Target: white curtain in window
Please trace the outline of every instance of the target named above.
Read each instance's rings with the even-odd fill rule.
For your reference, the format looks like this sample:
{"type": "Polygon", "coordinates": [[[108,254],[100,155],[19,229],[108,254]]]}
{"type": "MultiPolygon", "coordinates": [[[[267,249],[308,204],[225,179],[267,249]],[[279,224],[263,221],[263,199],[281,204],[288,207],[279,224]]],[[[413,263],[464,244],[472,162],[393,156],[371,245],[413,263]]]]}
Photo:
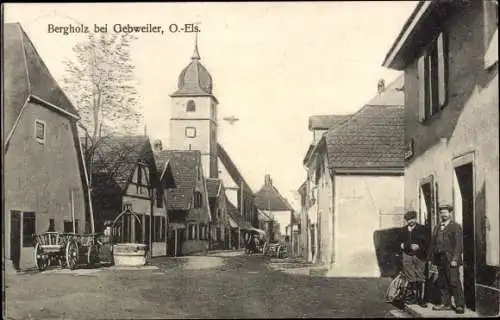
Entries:
{"type": "Polygon", "coordinates": [[[419,103],[419,115],[420,121],[426,120],[425,119],[425,55],[419,58],[417,64],[418,89],[418,93],[419,95],[418,99],[419,103]]]}
{"type": "Polygon", "coordinates": [[[438,64],[438,87],[439,107],[443,107],[446,101],[446,84],[445,65],[446,61],[444,43],[444,36],[442,32],[438,37],[437,42],[438,64]]]}

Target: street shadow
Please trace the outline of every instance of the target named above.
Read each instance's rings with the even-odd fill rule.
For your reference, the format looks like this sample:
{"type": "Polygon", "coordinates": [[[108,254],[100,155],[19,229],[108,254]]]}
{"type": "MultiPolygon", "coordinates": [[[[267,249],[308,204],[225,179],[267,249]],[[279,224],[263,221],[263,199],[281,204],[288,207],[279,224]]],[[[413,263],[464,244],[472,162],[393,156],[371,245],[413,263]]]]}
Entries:
{"type": "Polygon", "coordinates": [[[401,228],[394,228],[379,230],[375,231],[373,236],[376,255],[381,277],[393,277],[400,271],[401,267],[401,260],[399,255],[400,249],[399,245],[398,234],[401,228]]]}

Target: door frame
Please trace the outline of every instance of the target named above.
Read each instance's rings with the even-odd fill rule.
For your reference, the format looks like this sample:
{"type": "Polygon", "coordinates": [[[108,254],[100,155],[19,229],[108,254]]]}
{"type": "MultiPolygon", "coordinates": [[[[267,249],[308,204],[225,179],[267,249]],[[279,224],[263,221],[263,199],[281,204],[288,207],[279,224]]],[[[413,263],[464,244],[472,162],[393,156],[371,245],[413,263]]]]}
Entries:
{"type": "MultiPolygon", "coordinates": [[[[456,207],[455,191],[454,189],[456,184],[460,189],[459,182],[456,176],[456,169],[461,166],[471,164],[472,170],[472,218],[474,223],[473,234],[473,246],[474,250],[473,259],[474,297],[474,302],[476,310],[477,308],[477,292],[476,288],[477,273],[476,268],[477,264],[476,259],[477,250],[476,245],[476,201],[475,197],[477,189],[476,183],[477,167],[477,158],[476,151],[467,151],[469,152],[462,153],[452,158],[452,173],[451,180],[452,192],[453,206],[456,207]]],[[[465,268],[462,266],[460,274],[461,282],[464,287],[464,276],[465,268]]],[[[459,222],[464,230],[463,221],[463,211],[461,214],[461,220],[459,222]]],[[[454,219],[456,222],[456,213],[454,210],[454,219]]]]}
{"type": "Polygon", "coordinates": [[[435,174],[429,174],[429,175],[417,181],[418,195],[418,214],[419,220],[422,218],[422,206],[421,208],[422,201],[422,197],[424,197],[424,192],[423,194],[422,187],[427,184],[431,185],[430,186],[430,195],[431,199],[430,211],[426,208],[427,212],[427,216],[423,217],[424,221],[418,221],[427,228],[427,224],[424,220],[430,217],[430,221],[427,221],[429,225],[430,230],[428,231],[432,232],[438,221],[437,210],[438,205],[437,202],[435,183],[436,183],[435,174]]]}

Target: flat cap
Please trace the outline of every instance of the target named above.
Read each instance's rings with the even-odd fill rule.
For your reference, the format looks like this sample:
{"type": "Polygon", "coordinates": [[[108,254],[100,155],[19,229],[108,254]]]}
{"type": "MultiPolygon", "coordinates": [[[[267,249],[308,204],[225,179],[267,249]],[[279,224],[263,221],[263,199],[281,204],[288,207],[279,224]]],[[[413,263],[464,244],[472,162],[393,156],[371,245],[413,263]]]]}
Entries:
{"type": "Polygon", "coordinates": [[[442,203],[444,204],[440,204],[438,208],[440,210],[444,210],[453,211],[454,209],[453,205],[446,203],[442,203]]]}

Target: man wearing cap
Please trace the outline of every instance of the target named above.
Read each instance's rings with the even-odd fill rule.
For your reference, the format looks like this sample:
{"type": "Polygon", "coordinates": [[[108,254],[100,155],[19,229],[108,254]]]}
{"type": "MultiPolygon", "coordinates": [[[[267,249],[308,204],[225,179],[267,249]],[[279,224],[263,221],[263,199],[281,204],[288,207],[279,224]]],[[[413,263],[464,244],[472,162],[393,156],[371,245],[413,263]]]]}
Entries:
{"type": "Polygon", "coordinates": [[[427,230],[423,225],[417,223],[417,213],[414,211],[407,211],[404,215],[407,225],[401,229],[399,235],[401,244],[403,272],[408,280],[411,289],[413,289],[413,295],[419,305],[425,307],[424,300],[424,289],[425,277],[424,273],[425,269],[425,262],[429,241],[428,242],[429,236],[427,230]]]}
{"type": "Polygon", "coordinates": [[[439,208],[440,224],[435,227],[431,239],[431,244],[429,249],[428,258],[431,264],[436,265],[438,270],[438,284],[440,288],[442,301],[442,305],[432,308],[435,310],[452,310],[451,301],[451,296],[453,296],[455,303],[455,311],[459,314],[463,314],[465,304],[463,291],[459,273],[459,267],[462,263],[463,243],[462,234],[462,227],[451,219],[451,213],[453,210],[453,206],[449,204],[441,204],[439,208]]]}

